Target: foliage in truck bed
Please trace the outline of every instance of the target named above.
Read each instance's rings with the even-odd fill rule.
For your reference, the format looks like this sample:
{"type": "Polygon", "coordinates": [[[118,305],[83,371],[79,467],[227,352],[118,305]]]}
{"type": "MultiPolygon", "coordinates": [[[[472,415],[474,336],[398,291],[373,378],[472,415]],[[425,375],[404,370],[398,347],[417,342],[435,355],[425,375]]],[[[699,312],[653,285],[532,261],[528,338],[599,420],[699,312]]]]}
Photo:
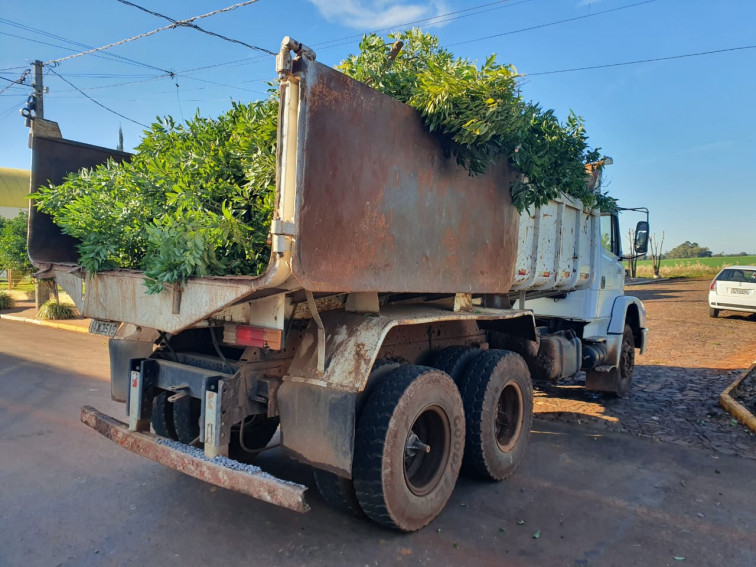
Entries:
{"type": "Polygon", "coordinates": [[[554,113],[522,98],[517,81],[519,76],[513,66],[498,64],[493,54],[479,67],[469,60],[454,57],[451,52],[440,47],[437,37],[415,30],[388,35],[390,40],[402,41],[403,47],[392,64],[387,63],[392,44],[373,34],[363,37],[358,55],[351,55],[336,68],[350,76],[369,84],[374,88],[412,106],[420,112],[429,131],[439,133],[459,164],[474,174],[484,173],[489,165],[504,158],[523,175],[511,188],[514,203],[520,211],[540,206],[563,194],[578,198],[589,208],[597,206],[613,208],[614,199],[588,189],[585,164],[597,162],[600,156],[599,150],[588,146],[582,118],[572,112],[564,124],[560,123],[554,113]]]}
{"type": "Polygon", "coordinates": [[[271,99],[246,105],[234,103],[230,111],[216,119],[196,117],[185,124],[177,124],[169,117],[155,122],[146,133],[131,161],[118,164],[112,161],[94,168],[69,175],[63,184],[40,189],[35,196],[39,209],[52,215],[64,232],[81,240],[80,263],[90,273],[119,267],[145,270],[147,289],[152,293],[160,292],[166,284],[183,283],[187,276],[242,274],[258,275],[266,268],[270,252],[266,242],[272,215],[275,184],[275,159],[277,99],[271,99]]]}
{"type": "MultiPolygon", "coordinates": [[[[50,214],[64,232],[79,239],[80,264],[91,273],[119,267],[144,270],[149,293],[158,293],[167,286],[184,283],[186,277],[230,274],[259,275],[266,268],[271,250],[266,243],[273,211],[278,100],[275,92],[270,99],[245,105],[237,103],[217,120],[197,116],[181,125],[168,116],[152,124],[130,162],[106,164],[69,175],[63,184],[40,189],[35,196],[39,209],[50,214]]],[[[440,137],[446,148],[471,175],[483,174],[493,162],[506,158],[522,175],[511,188],[514,203],[520,211],[541,205],[564,193],[580,199],[587,206],[612,206],[612,199],[587,189],[585,165],[598,159],[599,152],[588,147],[582,120],[572,113],[562,125],[551,110],[546,111],[520,97],[515,68],[497,63],[492,55],[480,67],[439,47],[436,37],[414,30],[388,36],[405,44],[393,62],[388,61],[392,44],[373,34],[364,37],[357,55],[350,56],[337,68],[346,74],[419,110],[428,129],[440,137]]]]}

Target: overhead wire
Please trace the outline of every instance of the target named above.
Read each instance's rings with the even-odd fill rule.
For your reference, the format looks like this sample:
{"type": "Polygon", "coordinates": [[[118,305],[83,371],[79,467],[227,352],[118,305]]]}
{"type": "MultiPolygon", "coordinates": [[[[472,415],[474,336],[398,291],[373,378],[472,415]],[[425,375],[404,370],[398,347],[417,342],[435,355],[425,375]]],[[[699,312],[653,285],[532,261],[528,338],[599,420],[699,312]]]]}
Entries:
{"type": "Polygon", "coordinates": [[[519,29],[458,42],[448,44],[449,47],[481,41],[534,30],[580,20],[614,12],[631,8],[651,3],[658,0],[642,0],[642,1],[627,5],[583,15],[528,27],[519,29]]]}
{"type": "MultiPolygon", "coordinates": [[[[328,49],[342,45],[356,38],[360,38],[367,34],[378,33],[424,22],[434,20],[441,20],[441,23],[445,23],[459,19],[476,15],[497,9],[510,7],[529,2],[533,0],[521,0],[517,2],[512,2],[509,0],[500,0],[497,2],[491,2],[431,17],[398,24],[394,26],[364,32],[360,34],[353,35],[313,44],[312,48],[328,49]],[[507,5],[476,12],[471,14],[467,12],[505,3],[507,5]],[[463,13],[465,15],[455,15],[463,13]]],[[[192,68],[181,71],[183,74],[237,64],[245,64],[252,63],[263,60],[263,57],[255,57],[253,58],[244,58],[215,64],[192,68]]]]}
{"type": "Polygon", "coordinates": [[[755,49],[756,45],[743,46],[678,55],[652,58],[631,61],[597,65],[556,70],[531,73],[523,73],[521,76],[529,77],[572,72],[624,66],[645,63],[687,58],[749,49],[755,49]]]}
{"type": "Polygon", "coordinates": [[[72,92],[76,91],[79,92],[83,91],[100,90],[102,89],[118,87],[150,82],[166,78],[171,78],[171,75],[165,75],[139,80],[116,83],[107,85],[103,85],[73,89],[68,90],[64,89],[56,92],[59,93],[72,92]]]}
{"type": "Polygon", "coordinates": [[[231,6],[175,22],[167,26],[165,26],[128,38],[99,47],[46,62],[45,65],[58,64],[64,61],[90,54],[102,51],[156,34],[167,29],[174,29],[181,26],[186,26],[196,20],[206,18],[221,13],[227,12],[248,5],[258,2],[260,0],[246,0],[231,6]]]}
{"type": "Polygon", "coordinates": [[[130,118],[104,105],[93,98],[84,92],[58,73],[52,68],[48,68],[50,72],[55,75],[75,89],[88,99],[97,105],[110,112],[131,122],[141,126],[145,128],[150,128],[147,125],[130,118]]]}
{"type": "Polygon", "coordinates": [[[21,75],[18,79],[14,80],[8,79],[4,77],[0,77],[1,78],[9,82],[10,84],[0,90],[0,94],[17,85],[22,86],[31,72],[31,69],[26,69],[21,75]]]}
{"type": "MultiPolygon", "coordinates": [[[[4,118],[20,108],[22,106],[23,102],[26,98],[26,94],[23,99],[18,102],[14,102],[12,106],[1,112],[0,113],[0,118],[4,118]]],[[[17,94],[13,96],[18,96],[17,94]]]]}
{"type": "MultiPolygon", "coordinates": [[[[92,46],[57,35],[47,31],[24,24],[3,18],[0,18],[0,22],[11,26],[65,42],[80,48],[92,49],[92,46]]],[[[169,71],[154,66],[128,57],[113,53],[105,53],[96,55],[101,57],[148,68],[167,73],[169,71]]],[[[77,51],[70,47],[57,45],[30,38],[19,36],[12,36],[30,41],[62,49],[77,51]]]]}
{"type": "Polygon", "coordinates": [[[127,0],[115,0],[121,3],[135,8],[160,18],[165,19],[177,25],[183,25],[204,33],[229,42],[241,45],[254,50],[262,52],[269,55],[276,55],[276,53],[267,49],[225,36],[205,29],[195,24],[191,23],[181,24],[176,20],[170,17],[148,9],[127,0]]]}
{"type": "Polygon", "coordinates": [[[350,42],[355,39],[360,38],[367,34],[377,34],[383,32],[395,30],[399,27],[404,27],[427,22],[440,23],[445,23],[463,18],[477,15],[491,11],[514,6],[532,1],[533,0],[521,0],[517,2],[512,2],[509,0],[500,0],[479,5],[431,17],[416,20],[400,24],[340,38],[314,44],[313,48],[317,47],[324,49],[344,44],[340,42],[348,41],[350,42]],[[506,4],[504,7],[500,4],[506,4]],[[489,8],[484,10],[481,8],[489,8]]]}

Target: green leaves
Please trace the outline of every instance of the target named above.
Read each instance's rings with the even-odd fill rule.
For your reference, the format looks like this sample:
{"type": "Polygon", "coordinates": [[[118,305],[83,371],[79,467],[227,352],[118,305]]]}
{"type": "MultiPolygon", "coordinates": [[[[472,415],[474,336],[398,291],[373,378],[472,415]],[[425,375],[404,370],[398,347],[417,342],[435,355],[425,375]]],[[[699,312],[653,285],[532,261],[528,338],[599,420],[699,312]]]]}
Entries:
{"type": "Polygon", "coordinates": [[[16,217],[8,220],[0,219],[0,269],[7,269],[20,272],[26,274],[32,273],[34,268],[29,259],[27,249],[27,231],[28,213],[24,212],[20,212],[16,217]]]}
{"type": "Polygon", "coordinates": [[[342,72],[414,107],[420,112],[429,131],[440,134],[458,163],[474,175],[483,174],[492,163],[505,159],[523,175],[510,187],[514,203],[520,211],[539,206],[563,194],[581,199],[586,207],[604,206],[611,209],[615,205],[612,199],[588,189],[585,165],[599,160],[600,152],[589,148],[582,118],[572,113],[564,124],[560,123],[554,113],[522,98],[517,81],[519,76],[513,66],[498,64],[493,54],[479,67],[465,59],[455,59],[451,53],[441,48],[436,37],[414,29],[389,35],[386,42],[374,34],[363,37],[358,55],[351,55],[338,67],[342,72]],[[400,40],[405,44],[392,66],[386,63],[393,40],[400,40]]]}
{"type": "Polygon", "coordinates": [[[276,138],[278,104],[276,97],[248,104],[233,103],[230,111],[214,120],[198,115],[184,124],[177,124],[171,117],[159,118],[146,133],[131,161],[119,164],[112,162],[67,176],[63,184],[40,189],[34,196],[40,209],[50,214],[63,231],[81,240],[79,251],[81,265],[90,273],[116,268],[131,268],[145,270],[145,283],[150,293],[160,292],[166,285],[183,284],[188,277],[231,274],[258,275],[266,268],[270,253],[267,237],[274,207],[276,138]]]}

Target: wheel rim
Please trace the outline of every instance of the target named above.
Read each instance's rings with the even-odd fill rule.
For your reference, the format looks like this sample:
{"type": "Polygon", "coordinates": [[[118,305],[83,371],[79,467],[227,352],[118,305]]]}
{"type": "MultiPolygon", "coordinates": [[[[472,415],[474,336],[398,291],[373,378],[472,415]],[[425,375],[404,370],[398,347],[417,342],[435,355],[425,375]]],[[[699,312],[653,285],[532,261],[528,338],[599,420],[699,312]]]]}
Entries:
{"type": "Polygon", "coordinates": [[[430,406],[423,409],[415,419],[405,441],[404,454],[404,473],[406,484],[415,495],[422,496],[428,494],[435,488],[442,476],[448,460],[450,449],[451,429],[448,417],[440,406],[430,406]]]}
{"type": "Polygon", "coordinates": [[[523,395],[519,385],[515,382],[509,382],[503,389],[498,401],[495,423],[495,431],[497,443],[501,451],[508,452],[514,447],[522,429],[523,417],[523,395]]]}

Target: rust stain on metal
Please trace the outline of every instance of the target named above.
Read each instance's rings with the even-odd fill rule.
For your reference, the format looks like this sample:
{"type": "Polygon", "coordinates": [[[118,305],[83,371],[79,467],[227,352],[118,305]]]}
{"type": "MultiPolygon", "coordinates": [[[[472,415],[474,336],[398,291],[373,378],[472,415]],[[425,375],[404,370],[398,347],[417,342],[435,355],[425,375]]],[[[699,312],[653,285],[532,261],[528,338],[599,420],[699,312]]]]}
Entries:
{"type": "Polygon", "coordinates": [[[129,431],[127,425],[104,414],[89,406],[84,406],[81,410],[81,421],[99,433],[125,449],[178,471],[211,484],[250,496],[272,504],[303,513],[310,510],[304,499],[305,486],[280,480],[264,472],[254,473],[239,471],[182,452],[158,443],[153,436],[129,431]]]}
{"type": "Polygon", "coordinates": [[[305,140],[300,140],[300,153],[304,158],[299,175],[299,235],[292,268],[306,289],[316,292],[372,291],[505,293],[511,287],[519,217],[508,192],[514,172],[505,164],[493,167],[487,176],[471,176],[446,155],[437,140],[427,133],[419,115],[411,108],[316,62],[305,62],[302,77],[305,140]]]}

